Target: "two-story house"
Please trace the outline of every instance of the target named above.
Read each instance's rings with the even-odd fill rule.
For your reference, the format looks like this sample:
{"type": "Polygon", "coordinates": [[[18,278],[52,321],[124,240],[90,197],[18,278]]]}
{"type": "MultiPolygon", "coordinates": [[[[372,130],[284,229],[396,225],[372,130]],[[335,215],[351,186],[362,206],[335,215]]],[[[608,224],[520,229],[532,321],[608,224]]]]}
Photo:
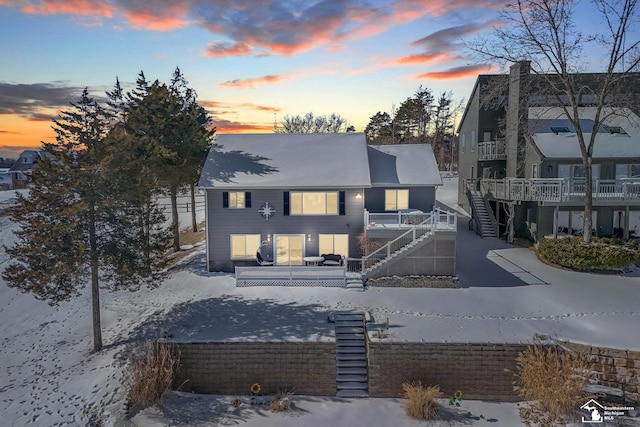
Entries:
{"type": "MultiPolygon", "coordinates": [[[[509,75],[479,75],[459,126],[459,204],[473,215],[477,231],[484,236],[502,235],[509,230],[534,240],[544,235],[581,234],[583,226],[584,196],[584,171],[576,130],[569,122],[556,96],[549,96],[549,88],[542,88],[542,78],[530,73],[527,62],[512,65],[509,75]]],[[[593,234],[601,236],[633,237],[640,227],[640,118],[630,109],[618,108],[615,112],[611,109],[603,111],[607,118],[596,134],[592,163],[593,189],[593,234]]],[[[591,135],[595,112],[591,99],[586,95],[579,109],[582,130],[587,141],[591,135]]],[[[574,75],[586,81],[597,81],[598,74],[574,75]]],[[[640,82],[640,76],[632,75],[628,78],[640,82]]]]}
{"type": "Polygon", "coordinates": [[[11,177],[11,185],[12,189],[23,189],[27,188],[28,182],[28,176],[35,167],[37,167],[37,162],[45,158],[45,152],[42,150],[24,150],[13,164],[9,170],[11,177]]]}
{"type": "MultiPolygon", "coordinates": [[[[436,188],[442,184],[431,146],[426,144],[377,146],[368,146],[363,133],[342,133],[338,134],[250,134],[218,135],[205,163],[198,186],[206,191],[206,244],[208,271],[233,271],[235,267],[258,265],[260,261],[277,266],[304,266],[306,260],[326,254],[340,255],[343,261],[362,258],[361,243],[365,232],[370,231],[366,238],[391,241],[413,229],[428,218],[426,214],[434,210],[436,188]]],[[[441,262],[436,268],[434,260],[424,274],[453,275],[455,266],[455,235],[448,251],[453,258],[449,266],[441,262]]],[[[421,271],[411,271],[406,274],[415,274],[421,271]]]]}

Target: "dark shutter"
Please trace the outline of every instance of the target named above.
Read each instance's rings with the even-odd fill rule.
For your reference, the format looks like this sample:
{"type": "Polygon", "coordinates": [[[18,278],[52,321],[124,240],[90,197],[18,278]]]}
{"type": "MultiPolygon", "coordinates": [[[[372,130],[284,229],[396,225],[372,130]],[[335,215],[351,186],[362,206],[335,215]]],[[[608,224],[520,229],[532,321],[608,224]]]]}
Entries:
{"type": "Polygon", "coordinates": [[[283,208],[283,215],[285,216],[289,216],[290,212],[289,203],[290,203],[290,199],[289,192],[283,192],[283,197],[284,201],[283,208]]]}
{"type": "Polygon", "coordinates": [[[228,208],[229,206],[229,194],[228,192],[224,192],[222,193],[223,197],[223,208],[228,208]]]}
{"type": "Polygon", "coordinates": [[[251,192],[245,192],[245,208],[251,208],[251,192]]]}
{"type": "Polygon", "coordinates": [[[340,191],[339,194],[339,215],[346,215],[345,197],[345,193],[344,191],[340,191]]]}

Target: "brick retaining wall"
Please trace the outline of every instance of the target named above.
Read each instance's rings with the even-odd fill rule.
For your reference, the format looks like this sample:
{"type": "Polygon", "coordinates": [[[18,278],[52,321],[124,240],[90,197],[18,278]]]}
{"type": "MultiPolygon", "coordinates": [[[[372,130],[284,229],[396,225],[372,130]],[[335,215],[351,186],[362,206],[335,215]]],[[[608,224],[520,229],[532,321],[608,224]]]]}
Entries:
{"type": "MultiPolygon", "coordinates": [[[[253,342],[247,343],[213,342],[209,343],[172,343],[181,354],[181,368],[173,385],[181,390],[199,393],[241,395],[249,395],[249,387],[255,382],[261,383],[263,395],[274,394],[282,389],[293,390],[298,394],[334,396],[336,391],[335,343],[291,342],[253,342]]],[[[369,394],[373,397],[400,397],[403,381],[420,381],[427,385],[438,385],[448,398],[457,390],[463,391],[463,399],[475,399],[505,401],[517,401],[521,399],[513,392],[513,374],[516,369],[516,356],[528,347],[524,344],[496,344],[397,342],[368,342],[369,394]]],[[[639,401],[640,352],[601,348],[561,342],[567,348],[589,355],[595,377],[601,385],[624,389],[629,399],[639,401]]]]}
{"type": "Polygon", "coordinates": [[[420,381],[426,385],[439,385],[442,392],[449,398],[458,390],[462,390],[464,399],[477,399],[503,401],[521,401],[513,391],[513,373],[504,370],[515,371],[516,365],[515,360],[519,352],[526,350],[526,345],[514,344],[471,344],[370,342],[369,347],[369,395],[375,397],[398,397],[402,392],[402,383],[406,381],[420,381]]]}
{"type": "Polygon", "coordinates": [[[336,392],[336,380],[335,343],[269,342],[234,343],[230,342],[214,343],[168,343],[175,345],[180,354],[181,367],[173,386],[184,391],[207,394],[248,395],[252,383],[258,382],[261,386],[263,395],[274,394],[282,390],[294,390],[296,394],[334,396],[336,392]]]}

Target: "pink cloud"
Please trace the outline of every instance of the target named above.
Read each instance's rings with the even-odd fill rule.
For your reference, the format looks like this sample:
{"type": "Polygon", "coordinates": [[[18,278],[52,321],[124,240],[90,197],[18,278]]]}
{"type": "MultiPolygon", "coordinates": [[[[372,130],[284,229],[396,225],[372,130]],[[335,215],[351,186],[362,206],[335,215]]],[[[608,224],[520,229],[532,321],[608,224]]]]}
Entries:
{"type": "Polygon", "coordinates": [[[267,76],[245,79],[238,79],[224,82],[219,84],[222,87],[230,88],[249,89],[253,89],[257,86],[255,85],[277,83],[289,79],[283,76],[275,75],[267,75],[267,76]]]}
{"type": "Polygon", "coordinates": [[[466,65],[468,66],[463,66],[451,68],[450,69],[438,72],[432,72],[421,74],[414,77],[417,79],[434,79],[438,80],[466,78],[471,77],[475,77],[479,74],[498,71],[498,69],[494,67],[489,67],[486,65],[466,65]]]}
{"type": "Polygon", "coordinates": [[[64,14],[88,16],[100,16],[108,18],[112,16],[114,11],[114,7],[101,1],[83,0],[43,0],[36,4],[28,4],[22,8],[22,12],[29,14],[40,14],[45,15],[60,14],[64,14]]]}
{"type": "Polygon", "coordinates": [[[132,11],[124,13],[131,27],[135,29],[144,29],[152,31],[168,31],[178,29],[189,25],[189,22],[186,18],[188,11],[188,5],[179,3],[172,6],[157,11],[149,9],[145,10],[132,11]]]}
{"type": "Polygon", "coordinates": [[[250,54],[251,50],[250,46],[245,43],[238,42],[233,44],[221,42],[215,42],[207,45],[207,46],[203,55],[209,57],[216,58],[214,57],[237,56],[242,56],[250,54]]]}
{"type": "Polygon", "coordinates": [[[437,60],[441,60],[449,57],[449,54],[444,52],[439,52],[435,53],[428,53],[418,54],[406,56],[392,60],[382,62],[382,65],[407,65],[420,64],[437,60]]]}

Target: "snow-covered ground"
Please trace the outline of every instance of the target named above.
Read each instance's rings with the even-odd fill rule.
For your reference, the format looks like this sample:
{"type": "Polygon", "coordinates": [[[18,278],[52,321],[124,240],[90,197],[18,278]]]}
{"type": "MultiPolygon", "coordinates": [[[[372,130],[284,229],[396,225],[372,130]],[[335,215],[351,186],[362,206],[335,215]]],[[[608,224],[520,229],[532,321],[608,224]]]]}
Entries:
{"type": "MultiPolygon", "coordinates": [[[[443,342],[528,342],[535,333],[595,345],[640,350],[639,312],[640,280],[637,272],[625,277],[568,272],[541,264],[529,249],[512,247],[496,239],[483,239],[467,230],[465,220],[460,220],[457,267],[463,289],[404,289],[372,288],[360,293],[328,288],[235,288],[233,276],[207,273],[202,249],[187,257],[157,289],[101,293],[104,351],[91,355],[91,315],[89,293],[55,308],[6,286],[0,278],[0,321],[2,325],[0,361],[0,425],[25,426],[88,425],[101,418],[104,425],[133,425],[144,426],[185,425],[308,426],[333,425],[409,426],[424,425],[405,416],[402,402],[395,399],[346,400],[301,396],[294,398],[296,409],[286,414],[272,414],[264,409],[243,405],[236,410],[228,405],[229,397],[171,394],[162,408],[151,408],[127,420],[123,404],[126,393],[126,366],[151,341],[166,334],[184,340],[322,340],[333,333],[332,326],[326,323],[326,314],[333,310],[366,309],[381,327],[389,317],[390,327],[387,340],[443,342]]],[[[472,425],[520,426],[516,405],[463,401],[461,409],[447,412],[434,426],[472,425]]],[[[444,178],[445,186],[436,192],[441,203],[454,204],[457,178],[444,178]]],[[[0,242],[10,246],[14,240],[12,223],[0,216],[0,242]]],[[[0,271],[10,262],[0,250],[0,271]]]]}

